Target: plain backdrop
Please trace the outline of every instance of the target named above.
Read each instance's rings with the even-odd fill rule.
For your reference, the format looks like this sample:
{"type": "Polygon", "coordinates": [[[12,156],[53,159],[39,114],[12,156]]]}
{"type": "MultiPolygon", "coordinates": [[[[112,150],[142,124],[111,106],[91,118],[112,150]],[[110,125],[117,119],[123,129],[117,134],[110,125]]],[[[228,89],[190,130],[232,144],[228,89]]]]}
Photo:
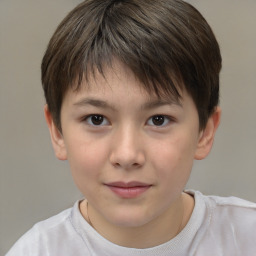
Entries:
{"type": "MultiPolygon", "coordinates": [[[[40,63],[48,42],[57,25],[71,9],[81,1],[75,0],[0,0],[0,7],[0,255],[4,255],[14,242],[35,223],[51,216],[66,208],[71,207],[76,200],[82,197],[73,183],[67,163],[58,161],[54,156],[43,114],[44,99],[40,79],[40,63]]],[[[238,196],[249,200],[256,201],[256,117],[255,113],[256,107],[256,0],[251,0],[195,0],[190,2],[197,7],[206,18],[212,27],[220,44],[223,58],[223,69],[221,73],[221,106],[223,110],[222,122],[216,137],[212,152],[206,160],[196,162],[189,183],[186,187],[200,190],[206,194],[229,195],[238,196]]]]}

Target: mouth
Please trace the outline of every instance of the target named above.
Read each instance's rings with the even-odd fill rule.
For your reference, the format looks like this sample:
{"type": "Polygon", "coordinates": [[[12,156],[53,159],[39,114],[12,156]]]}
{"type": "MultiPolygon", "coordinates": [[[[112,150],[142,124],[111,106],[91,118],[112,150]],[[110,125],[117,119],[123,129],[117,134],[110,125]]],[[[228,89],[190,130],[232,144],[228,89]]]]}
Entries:
{"type": "Polygon", "coordinates": [[[141,182],[133,181],[131,182],[115,182],[104,184],[106,186],[116,195],[119,197],[129,199],[138,197],[144,193],[153,186],[150,184],[143,183],[141,182]]]}

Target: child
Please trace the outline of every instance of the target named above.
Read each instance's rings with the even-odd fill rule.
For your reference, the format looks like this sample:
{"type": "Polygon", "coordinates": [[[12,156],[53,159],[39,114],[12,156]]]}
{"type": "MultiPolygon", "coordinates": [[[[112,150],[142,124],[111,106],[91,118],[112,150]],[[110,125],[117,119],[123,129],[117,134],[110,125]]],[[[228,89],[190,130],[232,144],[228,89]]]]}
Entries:
{"type": "Polygon", "coordinates": [[[86,0],[73,10],[61,23],[50,41],[42,63],[42,81],[46,100],[45,115],[56,156],[61,160],[68,160],[74,181],[86,199],[76,202],[73,208],[64,211],[58,215],[37,224],[17,242],[7,255],[60,255],[139,256],[172,255],[215,255],[256,255],[256,205],[237,198],[224,198],[213,196],[205,196],[197,191],[184,191],[194,160],[205,158],[211,150],[215,133],[220,121],[221,110],[218,105],[219,97],[219,74],[221,67],[221,57],[219,47],[211,29],[199,12],[189,4],[180,0],[86,0]]]}

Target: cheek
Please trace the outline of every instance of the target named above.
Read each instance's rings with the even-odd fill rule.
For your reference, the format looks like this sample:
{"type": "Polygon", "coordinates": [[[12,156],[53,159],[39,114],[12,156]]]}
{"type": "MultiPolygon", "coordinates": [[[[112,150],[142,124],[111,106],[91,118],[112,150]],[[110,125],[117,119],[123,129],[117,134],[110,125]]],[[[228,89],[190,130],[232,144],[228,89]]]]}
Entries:
{"type": "Polygon", "coordinates": [[[97,143],[97,141],[83,140],[85,141],[77,140],[76,142],[74,139],[72,145],[68,145],[68,160],[73,177],[75,182],[81,191],[86,183],[88,187],[92,182],[100,179],[101,171],[104,167],[107,160],[107,151],[106,147],[103,147],[101,143],[97,143]]]}
{"type": "Polygon", "coordinates": [[[176,183],[178,185],[183,184],[185,185],[190,175],[193,163],[195,147],[193,142],[189,138],[188,136],[177,136],[177,138],[170,140],[160,144],[157,148],[156,147],[153,155],[152,153],[152,158],[156,160],[153,162],[155,170],[159,170],[157,174],[159,178],[163,182],[171,183],[175,186],[176,183]],[[159,154],[155,154],[156,151],[159,154]]]}

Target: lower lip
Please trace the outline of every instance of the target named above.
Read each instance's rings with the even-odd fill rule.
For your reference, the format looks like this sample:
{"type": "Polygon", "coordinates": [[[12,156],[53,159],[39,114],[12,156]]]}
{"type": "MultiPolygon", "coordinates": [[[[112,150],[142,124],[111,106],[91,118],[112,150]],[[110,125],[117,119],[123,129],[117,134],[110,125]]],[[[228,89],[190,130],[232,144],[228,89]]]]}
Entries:
{"type": "Polygon", "coordinates": [[[133,187],[122,187],[108,186],[110,190],[120,197],[129,199],[130,198],[134,198],[138,197],[148,190],[151,186],[133,187]]]}

